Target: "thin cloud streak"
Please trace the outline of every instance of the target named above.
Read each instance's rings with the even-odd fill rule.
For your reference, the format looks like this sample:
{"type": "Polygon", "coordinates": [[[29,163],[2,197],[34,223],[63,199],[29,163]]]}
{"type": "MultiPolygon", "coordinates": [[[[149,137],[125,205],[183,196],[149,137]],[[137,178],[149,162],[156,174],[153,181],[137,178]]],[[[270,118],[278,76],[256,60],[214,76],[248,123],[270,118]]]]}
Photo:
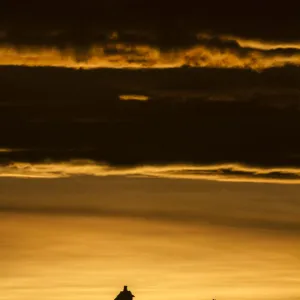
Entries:
{"type": "Polygon", "coordinates": [[[149,97],[144,95],[121,95],[120,94],[119,99],[124,101],[131,100],[141,101],[145,101],[149,100],[149,97]]]}
{"type": "Polygon", "coordinates": [[[63,178],[75,176],[97,176],[101,177],[110,176],[128,176],[139,177],[141,176],[159,178],[179,179],[200,180],[208,180],[226,182],[243,182],[266,183],[291,184],[300,184],[300,169],[296,168],[267,168],[249,167],[238,164],[226,164],[201,166],[197,165],[168,165],[125,167],[115,167],[105,164],[101,164],[88,160],[73,160],[68,162],[48,163],[32,163],[14,162],[0,167],[0,177],[33,178],[43,178],[47,179],[56,178],[63,178]]]}
{"type": "Polygon", "coordinates": [[[0,153],[9,153],[14,151],[12,149],[4,148],[0,148],[0,153]]]}
{"type": "Polygon", "coordinates": [[[249,48],[268,51],[268,50],[285,49],[293,49],[300,50],[300,41],[291,42],[273,41],[265,41],[261,39],[252,39],[246,38],[230,35],[216,35],[208,33],[198,33],[197,35],[197,39],[201,41],[202,40],[211,41],[217,39],[224,42],[235,42],[239,47],[244,48],[249,48]]]}
{"type": "Polygon", "coordinates": [[[21,152],[25,150],[26,149],[18,149],[4,148],[0,148],[0,153],[6,153],[21,152]]]}

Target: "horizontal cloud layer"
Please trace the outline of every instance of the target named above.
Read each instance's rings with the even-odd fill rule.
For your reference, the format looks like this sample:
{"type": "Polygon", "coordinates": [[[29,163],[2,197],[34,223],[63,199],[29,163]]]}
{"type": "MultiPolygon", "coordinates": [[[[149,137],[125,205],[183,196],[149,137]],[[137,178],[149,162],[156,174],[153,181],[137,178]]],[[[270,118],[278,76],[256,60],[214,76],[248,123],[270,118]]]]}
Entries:
{"type": "Polygon", "coordinates": [[[25,40],[23,45],[6,44],[5,41],[0,48],[0,65],[50,66],[54,67],[79,68],[87,69],[100,68],[158,68],[199,67],[228,68],[242,68],[258,70],[275,67],[280,67],[288,65],[300,65],[300,42],[285,42],[254,40],[231,36],[216,35],[216,36],[203,33],[196,34],[189,44],[180,45],[172,44],[166,47],[148,39],[147,35],[138,41],[131,40],[127,37],[120,39],[117,33],[111,37],[107,34],[108,38],[105,38],[101,43],[83,46],[71,45],[62,48],[55,44],[51,45],[27,45],[25,40]]]}
{"type": "Polygon", "coordinates": [[[16,162],[0,166],[0,177],[37,178],[60,178],[74,176],[141,176],[161,178],[179,179],[206,180],[222,181],[241,182],[276,183],[291,184],[300,184],[300,169],[296,168],[259,168],[243,166],[238,164],[209,165],[205,166],[189,165],[159,165],[128,167],[115,167],[86,160],[77,160],[79,161],[59,162],[54,163],[48,162],[35,164],[16,162]]]}

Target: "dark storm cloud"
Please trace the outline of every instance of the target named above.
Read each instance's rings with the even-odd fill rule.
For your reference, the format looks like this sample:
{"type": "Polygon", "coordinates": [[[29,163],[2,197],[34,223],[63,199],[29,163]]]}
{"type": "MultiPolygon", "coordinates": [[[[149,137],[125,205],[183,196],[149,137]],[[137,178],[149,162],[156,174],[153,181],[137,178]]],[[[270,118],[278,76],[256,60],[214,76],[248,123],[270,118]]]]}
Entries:
{"type": "MultiPolygon", "coordinates": [[[[13,161],[26,162],[41,162],[48,158],[55,162],[73,159],[86,159],[118,166],[123,165],[179,164],[206,165],[225,163],[240,163],[251,166],[280,167],[300,167],[300,151],[298,135],[300,128],[299,93],[298,80],[300,73],[299,68],[289,67],[258,72],[244,70],[208,69],[138,70],[107,70],[80,71],[52,68],[37,68],[5,67],[0,70],[1,101],[0,120],[2,131],[0,149],[21,149],[25,151],[1,152],[1,162],[8,163],[13,161]],[[121,95],[141,95],[149,98],[149,101],[120,101],[121,95]]],[[[290,175],[272,174],[276,177],[289,178],[290,175]]]]}
{"type": "MultiPolygon", "coordinates": [[[[165,70],[105,70],[76,71],[65,69],[45,68],[1,67],[0,71],[1,89],[2,94],[1,101],[2,106],[53,106],[81,104],[85,103],[102,106],[122,105],[118,99],[125,95],[134,95],[163,103],[168,101],[175,102],[182,102],[186,100],[229,101],[247,102],[252,101],[273,106],[283,106],[298,105],[299,95],[300,90],[298,84],[300,76],[300,68],[291,67],[279,68],[274,68],[261,72],[233,69],[232,70],[207,68],[203,69],[194,69],[184,68],[165,70]]],[[[83,109],[89,109],[87,104],[83,109]]]]}

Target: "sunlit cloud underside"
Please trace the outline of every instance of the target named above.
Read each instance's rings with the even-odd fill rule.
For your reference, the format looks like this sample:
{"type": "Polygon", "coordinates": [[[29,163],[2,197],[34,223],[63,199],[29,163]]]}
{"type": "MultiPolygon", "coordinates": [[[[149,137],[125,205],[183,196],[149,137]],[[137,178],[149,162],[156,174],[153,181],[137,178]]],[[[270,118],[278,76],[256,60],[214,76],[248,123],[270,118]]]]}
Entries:
{"type": "Polygon", "coordinates": [[[101,164],[88,160],[72,160],[67,162],[56,162],[34,163],[14,162],[0,167],[0,177],[37,178],[61,178],[75,176],[96,176],[100,177],[113,176],[146,177],[178,179],[201,180],[223,181],[236,182],[253,182],[291,184],[300,184],[300,168],[268,168],[250,167],[239,164],[202,165],[187,165],[181,164],[175,165],[149,165],[129,167],[115,167],[105,164],[101,164]]]}
{"type": "Polygon", "coordinates": [[[145,43],[129,43],[116,41],[107,41],[101,44],[87,47],[84,51],[76,49],[76,46],[71,46],[67,49],[62,50],[57,47],[43,46],[16,46],[8,44],[0,46],[0,65],[47,66],[73,68],[77,69],[110,68],[156,68],[160,69],[184,67],[205,67],[228,68],[239,68],[259,70],[274,67],[281,67],[287,65],[300,66],[300,43],[269,42],[260,40],[250,40],[232,36],[214,35],[200,33],[195,36],[195,44],[188,47],[165,49],[145,43]],[[214,45],[213,42],[216,38],[222,46],[214,45]]]}

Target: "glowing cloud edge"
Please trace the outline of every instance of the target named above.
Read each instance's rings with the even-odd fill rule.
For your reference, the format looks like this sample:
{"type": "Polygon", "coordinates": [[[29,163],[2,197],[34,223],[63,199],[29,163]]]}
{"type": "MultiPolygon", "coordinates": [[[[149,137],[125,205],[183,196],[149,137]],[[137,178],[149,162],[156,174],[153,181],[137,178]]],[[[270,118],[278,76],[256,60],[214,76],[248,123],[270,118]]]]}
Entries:
{"type": "Polygon", "coordinates": [[[15,162],[5,165],[0,166],[0,177],[27,178],[43,178],[47,179],[60,178],[65,178],[75,176],[91,176],[102,177],[113,176],[136,177],[144,177],[174,179],[203,180],[230,182],[276,183],[279,184],[300,184],[300,168],[269,168],[251,167],[239,164],[198,165],[179,164],[169,165],[147,165],[131,167],[115,167],[105,164],[101,164],[88,160],[72,160],[70,161],[53,163],[49,162],[41,163],[33,163],[15,162]]]}

